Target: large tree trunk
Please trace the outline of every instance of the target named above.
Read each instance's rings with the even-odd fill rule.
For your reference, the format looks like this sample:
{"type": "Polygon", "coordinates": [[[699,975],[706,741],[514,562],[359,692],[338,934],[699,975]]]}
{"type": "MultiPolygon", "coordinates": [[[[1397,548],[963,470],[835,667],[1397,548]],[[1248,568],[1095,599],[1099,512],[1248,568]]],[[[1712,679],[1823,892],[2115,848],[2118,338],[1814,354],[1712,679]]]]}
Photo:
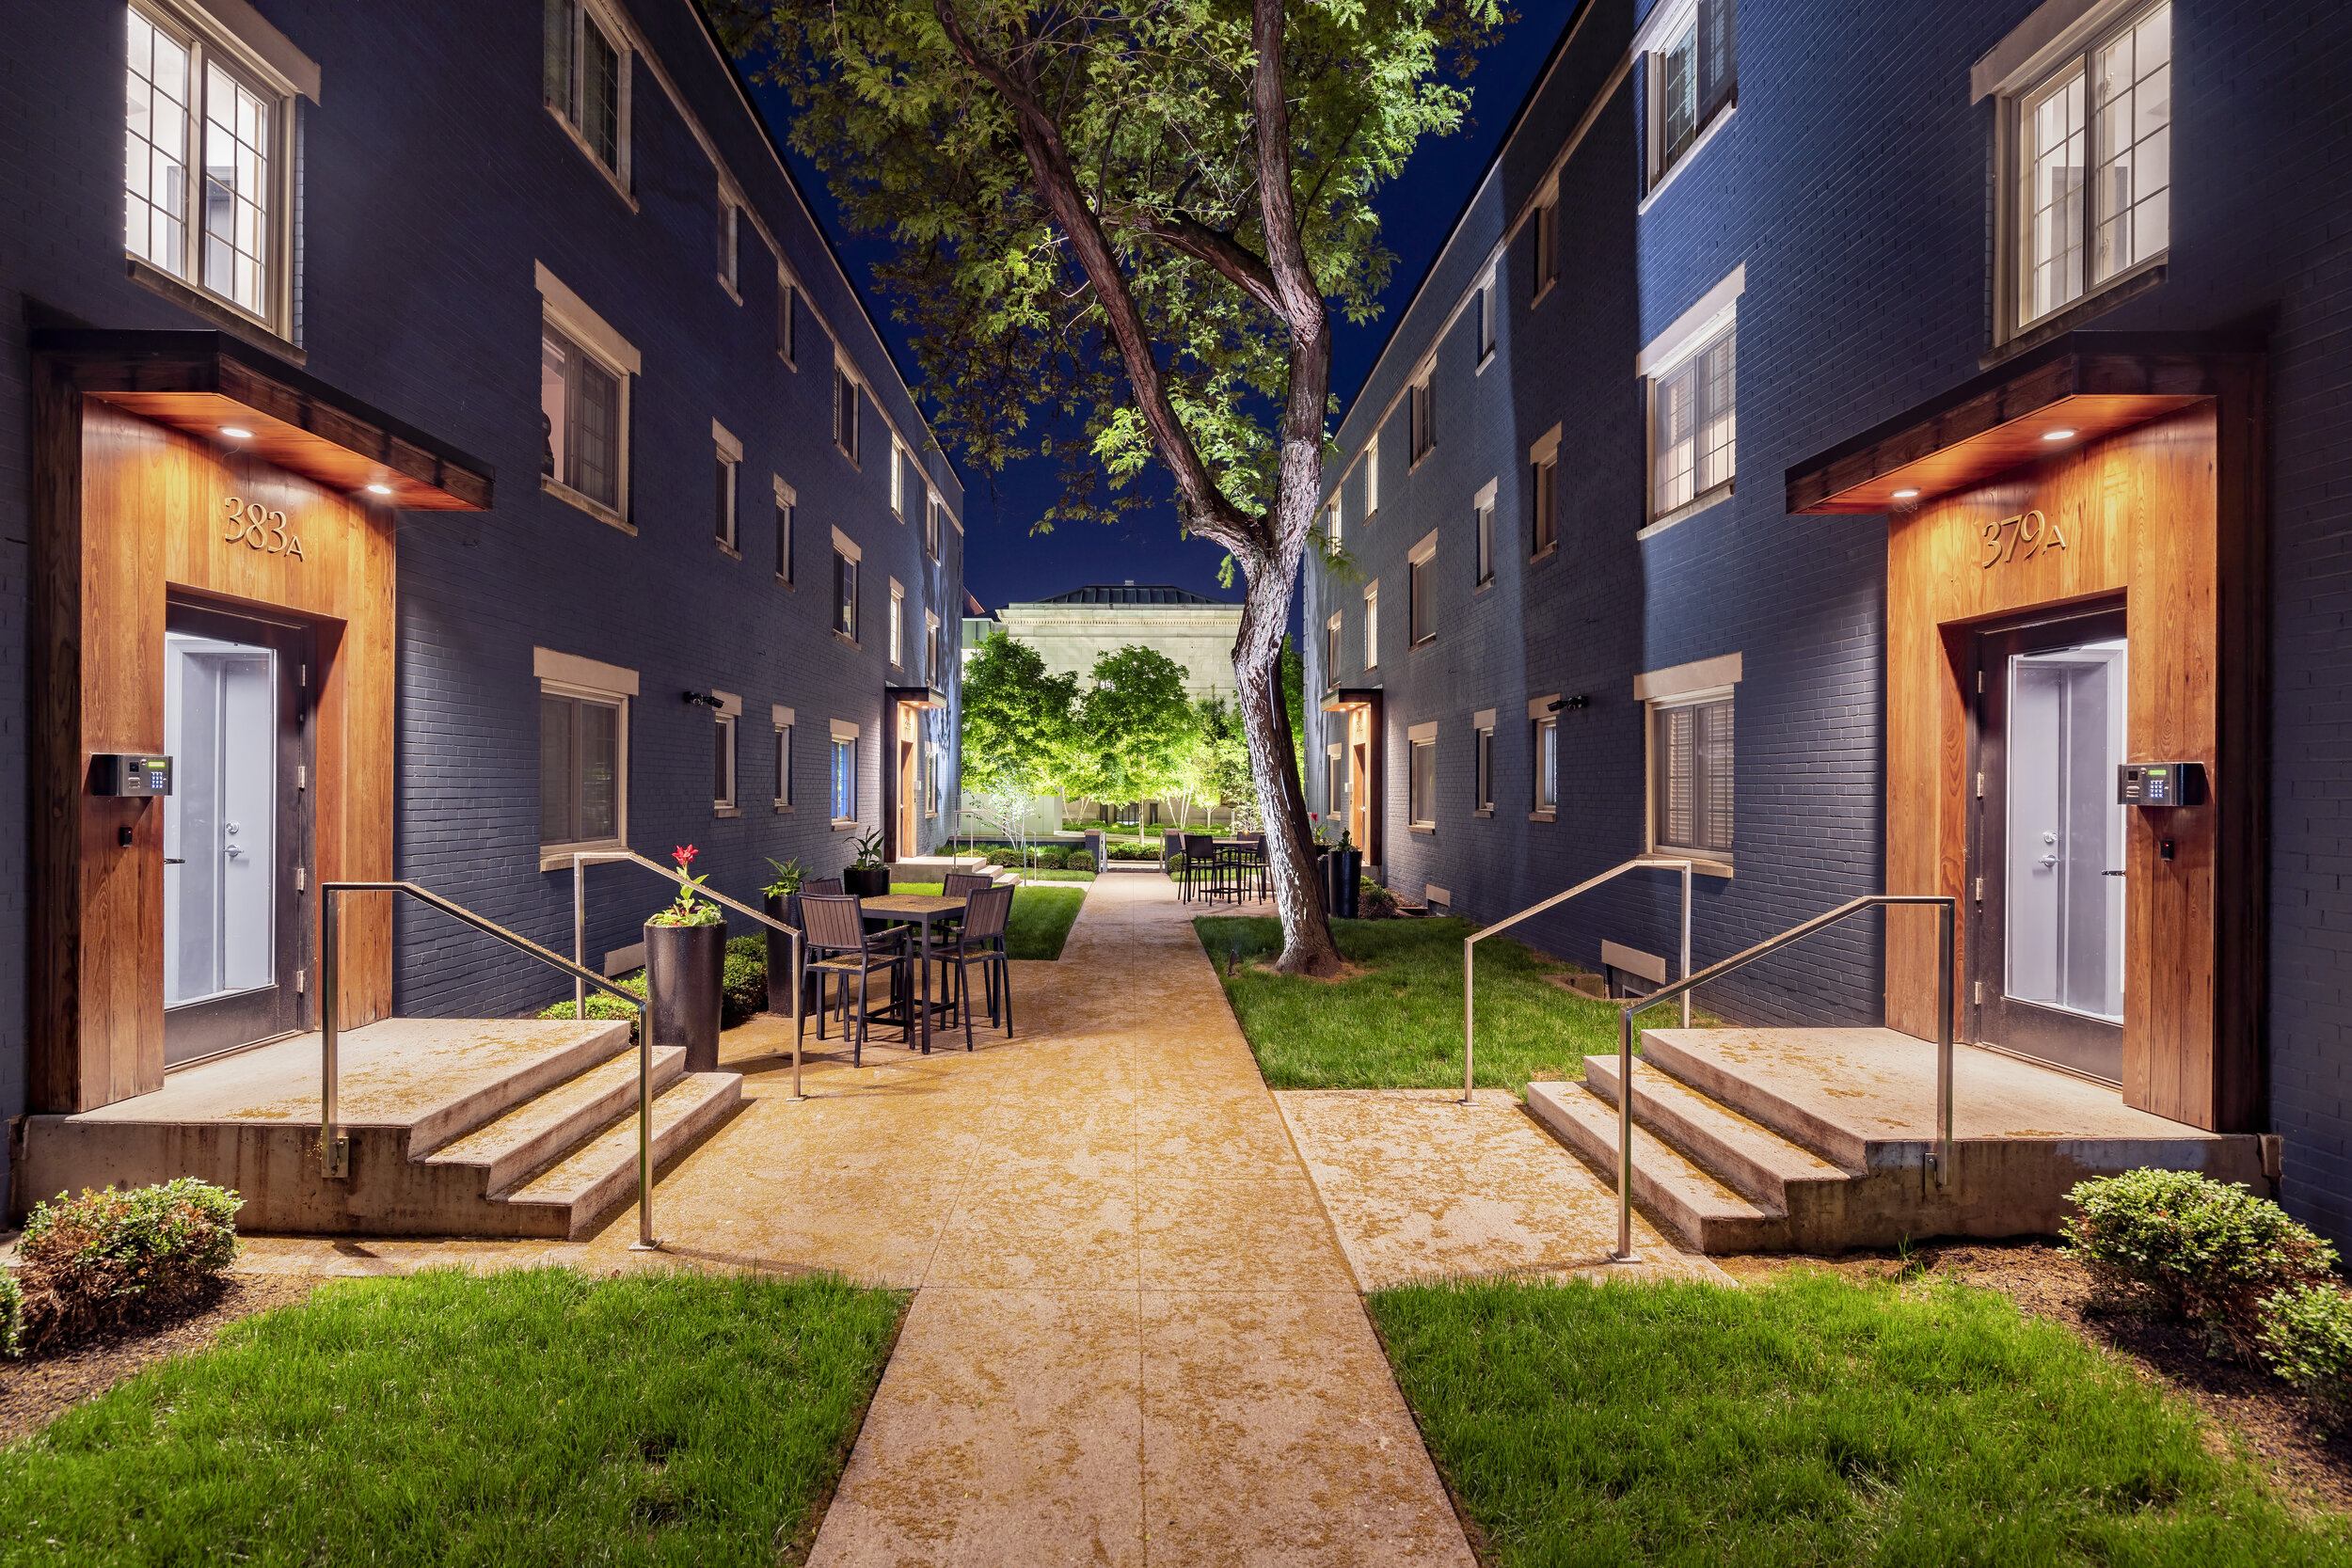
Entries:
{"type": "Polygon", "coordinates": [[[1278,972],[1328,976],[1338,974],[1341,962],[1314,878],[1315,857],[1296,763],[1296,751],[1280,681],[1279,653],[1295,572],[1295,561],[1288,573],[1275,561],[1261,561],[1248,572],[1245,611],[1234,653],[1237,696],[1265,831],[1273,890],[1285,938],[1278,972]]]}

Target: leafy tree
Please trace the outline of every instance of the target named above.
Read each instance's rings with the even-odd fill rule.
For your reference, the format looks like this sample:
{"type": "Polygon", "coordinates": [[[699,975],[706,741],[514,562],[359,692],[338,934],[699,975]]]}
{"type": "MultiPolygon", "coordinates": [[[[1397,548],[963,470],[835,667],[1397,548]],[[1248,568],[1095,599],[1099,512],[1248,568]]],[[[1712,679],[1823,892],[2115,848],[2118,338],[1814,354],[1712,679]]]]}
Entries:
{"type": "Polygon", "coordinates": [[[1077,744],[1078,689],[1074,674],[1049,675],[1037,651],[998,630],[983,641],[964,670],[961,686],[961,775],[967,795],[975,799],[984,817],[1017,843],[1025,841],[1027,806],[1037,796],[1057,791],[1077,744]]]}
{"type": "Polygon", "coordinates": [[[1248,579],[1234,668],[1252,768],[1268,818],[1285,971],[1336,972],[1339,959],[1313,888],[1295,721],[1281,699],[1276,655],[1318,499],[1330,411],[1331,301],[1353,321],[1372,317],[1392,264],[1371,199],[1423,136],[1455,129],[1469,103],[1458,80],[1503,16],[1498,0],[707,0],[724,39],[753,71],[785,86],[796,104],[791,141],[824,170],[848,222],[895,241],[879,280],[913,341],[938,430],[984,469],[1051,448],[1050,431],[1074,422],[1084,440],[1062,446],[1066,493],[1046,519],[1116,516],[1144,503],[1134,479],[1155,461],[1173,483],[1180,527],[1226,549],[1248,579]]]}
{"type": "Polygon", "coordinates": [[[1180,790],[1185,756],[1199,742],[1185,689],[1189,672],[1154,649],[1130,643],[1098,657],[1090,673],[1091,683],[1079,700],[1076,793],[1108,801],[1149,800],[1180,790]]]}

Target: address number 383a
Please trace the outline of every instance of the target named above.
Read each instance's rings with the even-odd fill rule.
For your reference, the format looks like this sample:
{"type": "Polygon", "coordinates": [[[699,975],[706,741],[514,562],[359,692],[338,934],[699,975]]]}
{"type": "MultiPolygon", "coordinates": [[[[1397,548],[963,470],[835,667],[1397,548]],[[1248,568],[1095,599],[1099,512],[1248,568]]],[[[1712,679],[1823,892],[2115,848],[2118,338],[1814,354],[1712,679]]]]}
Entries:
{"type": "Polygon", "coordinates": [[[224,499],[227,519],[223,542],[242,542],[250,548],[275,554],[283,554],[296,560],[305,560],[300,539],[290,531],[285,512],[268,508],[262,503],[232,496],[224,499]]]}

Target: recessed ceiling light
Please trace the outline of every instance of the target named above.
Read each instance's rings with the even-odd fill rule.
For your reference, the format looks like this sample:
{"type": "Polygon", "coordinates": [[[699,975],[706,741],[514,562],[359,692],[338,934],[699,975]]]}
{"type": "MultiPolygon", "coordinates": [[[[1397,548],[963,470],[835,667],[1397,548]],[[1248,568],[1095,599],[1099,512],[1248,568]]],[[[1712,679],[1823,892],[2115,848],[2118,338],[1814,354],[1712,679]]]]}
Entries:
{"type": "Polygon", "coordinates": [[[244,439],[250,438],[253,433],[247,429],[236,426],[226,425],[219,427],[221,435],[233,439],[244,439]]]}
{"type": "Polygon", "coordinates": [[[2041,437],[2046,441],[2058,441],[2072,438],[2076,435],[2076,431],[2071,428],[2061,428],[2045,432],[2041,437]]]}
{"type": "Polygon", "coordinates": [[[379,495],[389,495],[392,493],[390,486],[378,483],[372,483],[364,486],[369,493],[379,495]]]}
{"type": "Polygon", "coordinates": [[[1893,498],[1897,499],[1906,499],[1917,498],[1921,492],[1916,488],[1904,488],[1893,491],[1893,498]]]}

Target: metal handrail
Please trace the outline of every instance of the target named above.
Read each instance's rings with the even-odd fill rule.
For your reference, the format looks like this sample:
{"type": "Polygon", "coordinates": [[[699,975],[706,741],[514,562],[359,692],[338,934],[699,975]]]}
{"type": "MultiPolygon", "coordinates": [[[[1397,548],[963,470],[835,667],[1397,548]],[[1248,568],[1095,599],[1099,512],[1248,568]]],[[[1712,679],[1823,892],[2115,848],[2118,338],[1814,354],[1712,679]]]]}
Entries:
{"type": "Polygon", "coordinates": [[[640,1238],[630,1250],[657,1250],[660,1246],[653,1232],[650,1071],[651,1047],[648,1005],[604,978],[538,944],[415,883],[405,881],[322,881],[321,1024],[322,1043],[322,1121],[324,1177],[332,1180],[349,1179],[349,1139],[339,1126],[338,1004],[339,896],[344,893],[377,892],[405,894],[574,976],[577,993],[584,1000],[584,983],[593,983],[638,1011],[640,1099],[639,1179],[640,1238]]]}
{"type": "Polygon", "coordinates": [[[1950,895],[1877,895],[1857,897],[1645,997],[1629,1001],[1620,1013],[1618,1074],[1620,1130],[1618,1171],[1619,1224],[1618,1260],[1636,1261],[1631,1240],[1631,1198],[1633,1101],[1632,1064],[1633,1015],[1680,996],[1687,1006],[1690,991],[1868,908],[1931,905],[1938,909],[1938,1102],[1939,1149],[1931,1154],[1939,1188],[1948,1185],[1953,1142],[1953,970],[1958,899],[1950,895]]]}
{"type": "MultiPolygon", "coordinates": [[[[1682,873],[1682,897],[1680,933],[1680,971],[1687,977],[1691,971],[1692,898],[1693,862],[1687,859],[1646,857],[1637,857],[1478,930],[1464,939],[1465,1017],[1464,1023],[1464,1092],[1461,1103],[1470,1104],[1473,1101],[1474,943],[1605,883],[1629,871],[1643,868],[1680,869],[1682,873]]],[[[1682,1022],[1686,1028],[1690,1022],[1690,1001],[1684,994],[1682,1022]]]]}
{"type": "MultiPolygon", "coordinates": [[[[575,964],[584,971],[585,916],[584,867],[589,863],[633,863],[775,930],[791,938],[790,974],[793,1003],[793,1082],[791,1101],[805,1100],[802,1087],[802,989],[803,932],[698,883],[675,867],[667,866],[631,851],[573,851],[575,964]]],[[[584,1015],[585,995],[582,982],[575,976],[575,1016],[584,1015]]]]}

